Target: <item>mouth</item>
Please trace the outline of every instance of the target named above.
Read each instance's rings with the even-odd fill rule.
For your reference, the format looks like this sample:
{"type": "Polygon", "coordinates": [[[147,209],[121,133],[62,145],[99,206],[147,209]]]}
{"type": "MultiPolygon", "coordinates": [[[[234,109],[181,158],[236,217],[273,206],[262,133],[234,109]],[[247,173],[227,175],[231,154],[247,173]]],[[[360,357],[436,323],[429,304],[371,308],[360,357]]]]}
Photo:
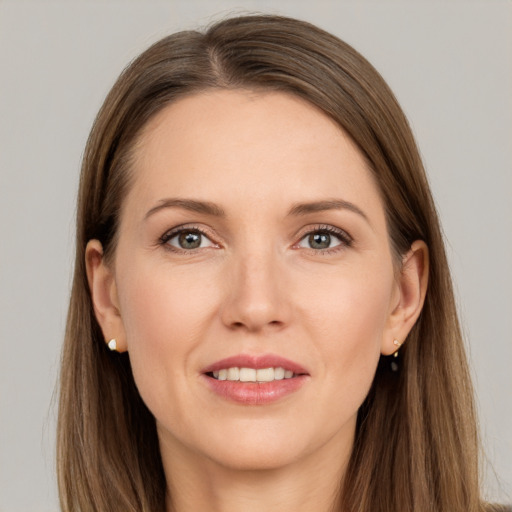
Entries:
{"type": "Polygon", "coordinates": [[[276,355],[265,355],[253,356],[244,354],[220,360],[204,369],[202,373],[210,390],[224,399],[246,405],[263,405],[276,401],[299,390],[309,379],[310,375],[306,370],[296,363],[276,355]]]}

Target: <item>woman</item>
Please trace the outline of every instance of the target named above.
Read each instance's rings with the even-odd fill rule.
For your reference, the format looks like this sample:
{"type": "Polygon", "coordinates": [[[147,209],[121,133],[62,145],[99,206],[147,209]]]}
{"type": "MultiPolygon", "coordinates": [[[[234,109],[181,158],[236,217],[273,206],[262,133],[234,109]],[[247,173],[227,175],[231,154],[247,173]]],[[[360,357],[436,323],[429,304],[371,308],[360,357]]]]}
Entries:
{"type": "Polygon", "coordinates": [[[229,19],[212,26],[206,33],[186,32],[167,37],[147,50],[122,73],[99,113],[86,147],[79,194],[75,272],[62,367],[58,446],[60,491],[63,510],[191,511],[206,510],[475,511],[485,509],[479,494],[476,424],[471,387],[438,220],[418,152],[406,120],[389,88],[367,61],[345,43],[307,23],[281,17],[259,16],[229,19]]]}

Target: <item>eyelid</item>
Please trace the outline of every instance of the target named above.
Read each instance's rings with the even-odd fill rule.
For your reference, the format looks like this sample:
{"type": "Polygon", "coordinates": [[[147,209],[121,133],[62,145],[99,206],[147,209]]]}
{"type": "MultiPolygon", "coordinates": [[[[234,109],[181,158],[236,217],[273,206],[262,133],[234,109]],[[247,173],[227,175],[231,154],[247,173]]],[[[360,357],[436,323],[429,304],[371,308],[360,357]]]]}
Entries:
{"type": "Polygon", "coordinates": [[[345,249],[353,244],[353,238],[346,230],[327,224],[317,224],[319,225],[308,226],[302,229],[297,236],[298,240],[294,245],[293,248],[301,248],[299,245],[304,238],[316,232],[325,232],[336,237],[340,240],[340,244],[332,248],[320,249],[304,248],[317,254],[327,252],[333,252],[345,249]]]}
{"type": "Polygon", "coordinates": [[[197,232],[208,239],[212,243],[214,248],[220,247],[220,244],[214,240],[215,237],[206,229],[202,226],[191,224],[184,224],[182,225],[176,226],[166,231],[158,240],[159,244],[164,246],[170,251],[182,253],[187,253],[198,252],[199,249],[208,249],[212,247],[206,247],[194,249],[185,249],[173,246],[167,242],[184,231],[197,232]]]}

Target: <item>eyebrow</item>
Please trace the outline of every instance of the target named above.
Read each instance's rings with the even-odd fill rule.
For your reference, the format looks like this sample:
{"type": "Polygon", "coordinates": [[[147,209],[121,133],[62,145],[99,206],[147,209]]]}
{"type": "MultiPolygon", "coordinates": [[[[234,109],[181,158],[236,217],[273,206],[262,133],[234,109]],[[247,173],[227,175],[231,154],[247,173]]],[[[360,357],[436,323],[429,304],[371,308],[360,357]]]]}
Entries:
{"type": "Polygon", "coordinates": [[[298,216],[307,215],[311,213],[321,212],[331,210],[342,210],[342,209],[351,211],[361,216],[369,224],[371,224],[366,214],[358,207],[353,203],[340,199],[332,199],[328,200],[294,204],[289,211],[288,216],[298,216]]]}
{"type": "MultiPolygon", "coordinates": [[[[209,215],[217,217],[226,217],[225,211],[218,205],[213,202],[179,198],[168,198],[160,200],[158,204],[149,210],[145,216],[145,220],[162,209],[171,208],[180,208],[197,213],[209,215]]],[[[316,201],[304,203],[298,203],[292,206],[287,215],[288,216],[302,216],[314,213],[332,210],[341,210],[343,209],[351,211],[359,215],[370,224],[368,217],[362,210],[353,203],[340,199],[329,199],[331,200],[316,201]]]]}
{"type": "Polygon", "coordinates": [[[198,213],[219,217],[225,217],[225,212],[221,207],[212,202],[189,199],[173,198],[166,198],[168,199],[163,199],[155,206],[147,212],[144,218],[147,219],[152,215],[163,209],[170,208],[179,208],[198,213]]]}

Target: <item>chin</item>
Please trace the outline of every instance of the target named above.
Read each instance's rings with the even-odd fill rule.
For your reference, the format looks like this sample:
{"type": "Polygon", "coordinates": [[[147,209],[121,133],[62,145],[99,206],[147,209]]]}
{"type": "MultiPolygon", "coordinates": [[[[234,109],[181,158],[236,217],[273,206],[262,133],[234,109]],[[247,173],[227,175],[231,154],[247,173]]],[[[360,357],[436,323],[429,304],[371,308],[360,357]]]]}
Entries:
{"type": "Polygon", "coordinates": [[[226,468],[247,471],[272,470],[288,466],[308,456],[315,448],[320,436],[314,436],[306,430],[300,431],[296,425],[287,425],[285,428],[264,422],[249,423],[246,425],[242,422],[232,428],[226,428],[219,432],[211,434],[203,445],[204,453],[209,459],[226,468]]]}
{"type": "Polygon", "coordinates": [[[260,447],[250,446],[246,446],[239,450],[231,449],[225,452],[219,453],[215,453],[211,459],[220,466],[230,470],[239,471],[267,471],[276,470],[288,466],[301,459],[300,455],[296,449],[292,451],[279,448],[276,450],[270,447],[260,447]]]}

